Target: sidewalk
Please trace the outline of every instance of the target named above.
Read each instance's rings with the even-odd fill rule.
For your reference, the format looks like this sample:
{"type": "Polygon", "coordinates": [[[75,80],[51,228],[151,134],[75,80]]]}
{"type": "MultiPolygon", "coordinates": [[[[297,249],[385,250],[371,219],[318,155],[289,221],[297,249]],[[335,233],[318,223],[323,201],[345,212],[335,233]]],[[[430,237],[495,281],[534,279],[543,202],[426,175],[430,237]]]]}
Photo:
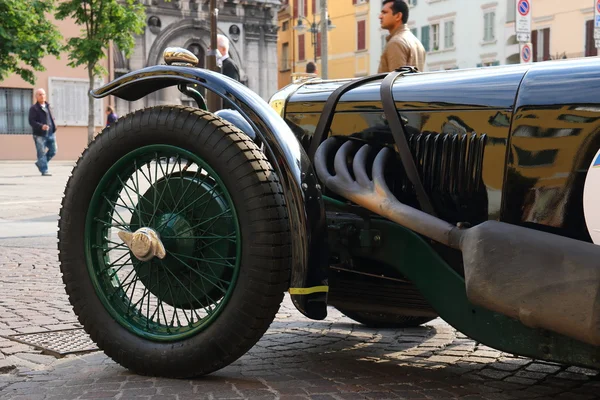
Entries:
{"type": "Polygon", "coordinates": [[[59,352],[90,344],[73,313],[62,283],[57,258],[56,242],[57,216],[63,189],[74,163],[51,162],[53,177],[41,177],[31,162],[0,162],[0,399],[128,399],[133,398],[181,400],[188,399],[313,399],[317,400],[370,399],[458,399],[470,400],[551,399],[600,400],[600,375],[597,371],[516,357],[481,345],[469,339],[438,319],[422,327],[400,330],[378,330],[363,328],[331,307],[325,321],[311,321],[297,312],[287,295],[275,321],[257,345],[232,365],[209,376],[196,379],[174,380],[138,376],[119,366],[101,352],[89,348],[82,353],[58,356],[59,352]],[[38,331],[53,339],[45,350],[18,342],[16,338],[33,338],[38,331]]]}

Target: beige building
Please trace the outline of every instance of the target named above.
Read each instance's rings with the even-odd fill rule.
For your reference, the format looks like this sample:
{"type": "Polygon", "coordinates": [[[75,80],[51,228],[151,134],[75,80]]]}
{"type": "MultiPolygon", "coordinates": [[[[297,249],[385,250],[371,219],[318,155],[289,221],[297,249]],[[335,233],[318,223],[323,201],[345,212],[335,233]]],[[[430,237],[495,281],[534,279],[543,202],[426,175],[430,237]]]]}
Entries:
{"type": "MultiPolygon", "coordinates": [[[[530,0],[532,8],[532,36],[531,41],[533,48],[533,62],[557,59],[572,58],[594,56],[598,54],[593,37],[594,23],[593,25],[595,0],[572,0],[568,1],[556,0],[530,0]]],[[[519,49],[514,32],[515,8],[516,0],[508,0],[508,15],[505,34],[507,38],[507,55],[510,61],[519,63],[519,49]]]]}
{"type": "MultiPolygon", "coordinates": [[[[47,93],[47,101],[51,105],[56,122],[58,151],[55,159],[76,160],[87,144],[88,100],[87,94],[89,89],[87,70],[83,67],[74,68],[68,67],[68,55],[63,53],[59,60],[52,56],[44,58],[43,64],[47,71],[36,73],[36,84],[30,85],[15,74],[0,82],[0,160],[36,160],[36,154],[28,119],[29,108],[35,101],[33,95],[36,88],[44,88],[47,93]]],[[[55,21],[64,38],[68,38],[79,34],[81,28],[70,21],[55,21]]],[[[107,99],[95,101],[96,109],[96,132],[101,129],[105,121],[104,105],[109,103],[107,99]]],[[[104,60],[104,67],[108,66],[108,60],[104,60]]],[[[36,170],[32,162],[32,172],[36,170]]],[[[107,82],[107,76],[102,81],[107,82]]]]}

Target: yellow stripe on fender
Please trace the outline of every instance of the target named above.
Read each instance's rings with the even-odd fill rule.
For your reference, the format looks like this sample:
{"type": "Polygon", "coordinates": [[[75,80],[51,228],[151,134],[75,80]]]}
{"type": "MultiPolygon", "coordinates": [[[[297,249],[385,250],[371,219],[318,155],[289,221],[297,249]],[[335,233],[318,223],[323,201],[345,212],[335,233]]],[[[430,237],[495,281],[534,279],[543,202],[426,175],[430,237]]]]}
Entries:
{"type": "Polygon", "coordinates": [[[314,286],[316,287],[302,288],[289,288],[289,293],[292,295],[306,295],[314,293],[326,293],[330,290],[328,286],[314,286]]]}

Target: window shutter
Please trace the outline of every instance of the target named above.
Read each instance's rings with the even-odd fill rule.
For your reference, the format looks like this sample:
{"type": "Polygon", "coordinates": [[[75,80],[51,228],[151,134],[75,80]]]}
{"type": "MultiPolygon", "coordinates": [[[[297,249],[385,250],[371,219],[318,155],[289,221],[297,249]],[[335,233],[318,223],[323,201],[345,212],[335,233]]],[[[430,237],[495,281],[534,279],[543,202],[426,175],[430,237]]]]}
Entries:
{"type": "Polygon", "coordinates": [[[305,59],[305,36],[306,35],[302,34],[298,36],[298,58],[300,61],[304,61],[305,59]]]}
{"type": "Polygon", "coordinates": [[[545,28],[547,29],[543,29],[543,42],[544,40],[543,57],[544,61],[549,60],[550,58],[550,28],[545,28]]]}
{"type": "Polygon", "coordinates": [[[303,16],[308,16],[308,1],[310,0],[304,0],[303,3],[303,16]]]}
{"type": "Polygon", "coordinates": [[[454,21],[446,21],[444,24],[444,47],[446,48],[450,48],[454,46],[454,21]]]}
{"type": "Polygon", "coordinates": [[[366,47],[366,20],[362,20],[357,22],[357,50],[364,50],[366,47]]]}
{"type": "MultiPolygon", "coordinates": [[[[88,116],[89,96],[88,98],[89,82],[82,80],[63,78],[51,78],[50,85],[52,88],[49,99],[57,125],[76,126],[87,126],[88,122],[88,116]]],[[[95,117],[94,125],[98,126],[102,126],[104,122],[103,105],[102,101],[96,100],[93,102],[95,117]]],[[[94,87],[99,87],[101,83],[97,82],[94,87]]]]}
{"type": "Polygon", "coordinates": [[[493,63],[492,61],[492,66],[499,66],[500,64],[500,62],[498,61],[494,61],[493,63]]]}
{"type": "Polygon", "coordinates": [[[355,5],[357,4],[357,0],[352,0],[352,4],[355,5]]]}
{"type": "Polygon", "coordinates": [[[535,62],[537,62],[538,46],[537,47],[538,37],[538,32],[537,30],[533,30],[531,33],[531,37],[532,49],[533,57],[532,61],[535,62]]]}
{"type": "Polygon", "coordinates": [[[423,26],[421,29],[421,41],[425,51],[429,51],[430,49],[429,45],[430,39],[429,35],[430,27],[428,26],[423,26]]]}
{"type": "Polygon", "coordinates": [[[316,1],[321,1],[319,0],[312,0],[312,14],[315,14],[316,12],[316,1]]]}
{"type": "Polygon", "coordinates": [[[293,13],[292,18],[296,18],[298,15],[298,1],[300,0],[293,0],[293,13]]]}
{"type": "Polygon", "coordinates": [[[598,56],[598,50],[595,46],[594,31],[594,20],[586,21],[586,36],[585,55],[586,57],[593,56],[598,56]]]}
{"type": "Polygon", "coordinates": [[[476,65],[478,68],[483,66],[483,64],[481,63],[477,63],[476,65]]]}
{"type": "Polygon", "coordinates": [[[320,57],[321,53],[321,32],[318,32],[317,35],[316,52],[316,56],[319,57],[320,57]]]}

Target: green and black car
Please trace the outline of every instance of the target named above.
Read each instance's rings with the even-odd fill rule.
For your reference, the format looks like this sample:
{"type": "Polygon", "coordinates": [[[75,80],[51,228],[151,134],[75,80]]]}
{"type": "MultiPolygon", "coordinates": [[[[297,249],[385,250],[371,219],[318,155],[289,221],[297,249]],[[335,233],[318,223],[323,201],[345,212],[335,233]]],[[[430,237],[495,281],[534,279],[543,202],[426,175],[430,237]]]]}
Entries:
{"type": "Polygon", "coordinates": [[[600,369],[600,96],[600,61],[585,59],[421,74],[410,68],[359,79],[328,81],[313,79],[290,85],[274,95],[268,104],[246,87],[218,73],[182,65],[194,57],[182,49],[168,49],[167,64],[134,71],[92,92],[96,98],[112,95],[133,102],[159,89],[175,86],[195,99],[199,107],[161,106],[135,111],[104,130],[81,156],[66,187],[59,223],[60,263],[67,292],[82,325],[101,349],[121,365],[143,374],[184,377],[211,373],[237,360],[259,340],[273,320],[286,290],[299,311],[311,319],[325,319],[328,304],[366,326],[397,328],[418,325],[439,316],[461,332],[486,345],[515,354],[600,369]],[[219,96],[222,110],[210,112],[198,87],[219,96]]]}

